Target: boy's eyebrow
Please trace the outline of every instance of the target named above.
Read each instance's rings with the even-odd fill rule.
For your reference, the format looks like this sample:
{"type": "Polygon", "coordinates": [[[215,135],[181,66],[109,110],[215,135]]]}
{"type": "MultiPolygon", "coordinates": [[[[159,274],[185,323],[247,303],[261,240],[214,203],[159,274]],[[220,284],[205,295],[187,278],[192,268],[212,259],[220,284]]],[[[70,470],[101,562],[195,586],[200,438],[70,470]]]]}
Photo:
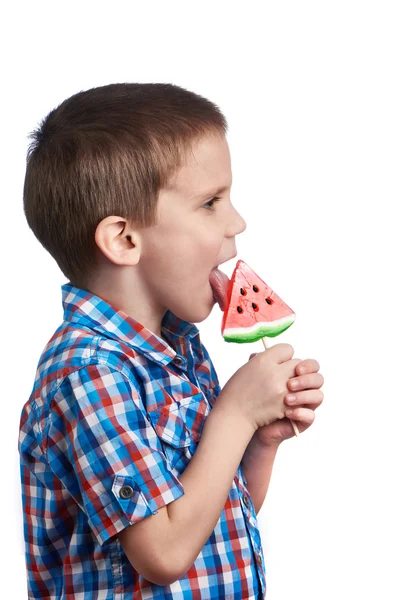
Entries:
{"type": "Polygon", "coordinates": [[[210,197],[213,195],[215,195],[225,191],[229,190],[232,184],[221,187],[217,189],[214,187],[215,188],[210,188],[209,191],[206,191],[192,197],[193,202],[194,201],[200,199],[204,197],[210,197]]]}

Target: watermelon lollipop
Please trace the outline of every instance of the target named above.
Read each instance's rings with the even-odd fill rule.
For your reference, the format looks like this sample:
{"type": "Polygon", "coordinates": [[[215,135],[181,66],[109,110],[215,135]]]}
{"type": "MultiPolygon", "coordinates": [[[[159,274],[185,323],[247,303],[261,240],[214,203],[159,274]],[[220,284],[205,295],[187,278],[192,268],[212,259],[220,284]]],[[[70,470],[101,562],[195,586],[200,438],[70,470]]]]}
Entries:
{"type": "MultiPolygon", "coordinates": [[[[238,260],[231,279],[218,269],[214,269],[211,274],[210,279],[215,298],[224,312],[221,327],[221,332],[226,342],[246,343],[262,340],[265,348],[269,348],[264,336],[275,337],[290,327],[295,319],[295,313],[245,262],[238,260]]],[[[300,435],[297,426],[292,420],[292,426],[296,435],[300,435]]]]}
{"type": "Polygon", "coordinates": [[[238,260],[227,290],[227,297],[228,305],[224,312],[221,329],[225,341],[243,343],[254,342],[266,336],[275,337],[290,327],[295,319],[295,313],[244,261],[238,260]]]}

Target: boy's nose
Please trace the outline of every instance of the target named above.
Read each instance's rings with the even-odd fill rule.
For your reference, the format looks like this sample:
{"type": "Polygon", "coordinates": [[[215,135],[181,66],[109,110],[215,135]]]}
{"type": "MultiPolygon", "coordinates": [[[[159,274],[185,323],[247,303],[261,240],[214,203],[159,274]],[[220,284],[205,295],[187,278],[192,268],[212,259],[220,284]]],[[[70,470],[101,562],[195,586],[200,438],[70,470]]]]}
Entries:
{"type": "Polygon", "coordinates": [[[234,213],[234,217],[230,228],[232,233],[232,235],[237,235],[241,233],[246,230],[247,226],[246,222],[239,212],[233,207],[234,213]]]}
{"type": "Polygon", "coordinates": [[[241,226],[239,233],[241,233],[246,230],[247,226],[247,224],[243,217],[240,214],[241,226]]]}

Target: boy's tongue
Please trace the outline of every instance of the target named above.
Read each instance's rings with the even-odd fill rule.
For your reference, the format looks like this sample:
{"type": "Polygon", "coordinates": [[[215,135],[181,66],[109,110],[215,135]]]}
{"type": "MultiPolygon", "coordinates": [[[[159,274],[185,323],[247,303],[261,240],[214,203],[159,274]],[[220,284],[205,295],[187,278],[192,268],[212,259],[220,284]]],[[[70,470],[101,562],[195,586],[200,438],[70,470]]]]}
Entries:
{"type": "Polygon", "coordinates": [[[219,268],[214,268],[211,272],[209,279],[211,285],[213,290],[214,299],[218,302],[221,310],[224,312],[227,307],[228,303],[227,292],[228,294],[228,286],[230,281],[226,274],[218,269],[219,268]]]}

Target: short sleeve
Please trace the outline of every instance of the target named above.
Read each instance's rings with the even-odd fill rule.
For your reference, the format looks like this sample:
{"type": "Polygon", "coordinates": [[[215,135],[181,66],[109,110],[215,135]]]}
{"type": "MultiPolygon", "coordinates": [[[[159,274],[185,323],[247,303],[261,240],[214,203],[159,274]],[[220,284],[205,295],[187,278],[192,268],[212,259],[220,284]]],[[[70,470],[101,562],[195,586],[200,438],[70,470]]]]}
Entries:
{"type": "Polygon", "coordinates": [[[52,401],[45,451],[49,466],[87,516],[89,525],[101,545],[127,526],[155,513],[161,508],[184,494],[183,486],[172,472],[157,435],[147,415],[139,392],[132,381],[119,371],[102,364],[92,364],[69,374],[63,381],[52,401]]]}

